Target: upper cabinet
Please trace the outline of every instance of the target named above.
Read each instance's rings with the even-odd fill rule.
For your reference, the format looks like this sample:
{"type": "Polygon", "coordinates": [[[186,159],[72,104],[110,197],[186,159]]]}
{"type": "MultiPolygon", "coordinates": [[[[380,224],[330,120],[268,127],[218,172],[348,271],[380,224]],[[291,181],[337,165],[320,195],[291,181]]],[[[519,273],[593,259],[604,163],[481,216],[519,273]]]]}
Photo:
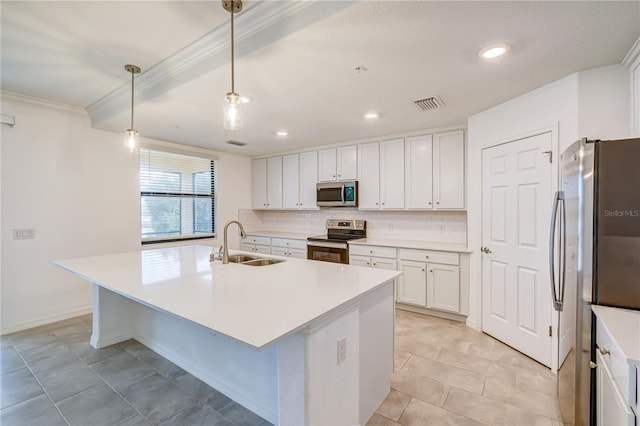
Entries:
{"type": "Polygon", "coordinates": [[[358,145],[359,209],[404,209],[405,201],[404,174],[398,171],[403,170],[405,161],[404,150],[404,139],[394,140],[358,145]]]}
{"type": "Polygon", "coordinates": [[[315,197],[318,172],[317,162],[317,151],[287,155],[283,156],[283,209],[317,209],[315,197]]]}
{"type": "Polygon", "coordinates": [[[406,192],[406,205],[408,209],[465,209],[465,168],[464,135],[462,130],[408,138],[405,143],[405,170],[406,192]]]}
{"type": "Polygon", "coordinates": [[[252,204],[254,209],[281,209],[283,206],[283,157],[271,157],[270,158],[253,160],[253,168],[252,172],[253,190],[252,204]]]}
{"type": "Polygon", "coordinates": [[[318,156],[318,179],[322,182],[330,181],[355,180],[357,176],[357,150],[356,146],[347,146],[343,147],[320,150],[318,156]]]}

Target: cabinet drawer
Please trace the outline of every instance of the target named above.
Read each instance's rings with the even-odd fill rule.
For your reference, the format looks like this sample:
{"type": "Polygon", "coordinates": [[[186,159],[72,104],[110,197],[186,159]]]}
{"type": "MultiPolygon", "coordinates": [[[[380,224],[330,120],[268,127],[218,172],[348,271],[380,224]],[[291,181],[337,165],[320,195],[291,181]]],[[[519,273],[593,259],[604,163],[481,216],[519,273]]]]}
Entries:
{"type": "Polygon", "coordinates": [[[304,249],[306,252],[306,240],[289,239],[281,238],[275,238],[271,237],[271,245],[275,247],[284,247],[289,248],[304,249]]]}
{"type": "Polygon", "coordinates": [[[391,247],[379,246],[357,245],[350,245],[349,250],[350,254],[356,255],[367,256],[372,256],[386,258],[396,258],[396,248],[391,247]]]}
{"type": "Polygon", "coordinates": [[[262,236],[248,235],[246,239],[242,243],[248,244],[269,245],[271,244],[271,238],[269,237],[262,236]]]}
{"type": "Polygon", "coordinates": [[[370,267],[370,257],[367,256],[351,255],[349,257],[349,264],[359,266],[370,267]]]}
{"type": "MultiPolygon", "coordinates": [[[[631,367],[627,362],[622,351],[612,337],[607,331],[602,322],[598,318],[596,328],[596,340],[597,350],[601,355],[602,360],[607,364],[608,369],[611,373],[613,379],[619,389],[622,393],[629,406],[632,406],[635,402],[636,395],[631,393],[630,384],[630,378],[632,371],[631,367]]],[[[636,392],[634,387],[633,393],[636,392]]]]}
{"type": "Polygon", "coordinates": [[[396,267],[396,261],[395,259],[383,258],[374,258],[372,257],[370,261],[371,265],[371,267],[381,269],[394,270],[398,269],[396,267]]]}
{"type": "Polygon", "coordinates": [[[399,249],[399,259],[444,264],[455,265],[459,265],[459,253],[444,252],[410,249],[399,249]]]}

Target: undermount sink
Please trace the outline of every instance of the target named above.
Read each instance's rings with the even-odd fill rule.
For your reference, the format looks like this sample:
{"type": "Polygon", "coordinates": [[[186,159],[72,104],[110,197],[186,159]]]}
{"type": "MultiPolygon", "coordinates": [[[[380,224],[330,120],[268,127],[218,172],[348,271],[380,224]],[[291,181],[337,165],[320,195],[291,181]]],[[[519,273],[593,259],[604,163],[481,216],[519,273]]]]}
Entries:
{"type": "Polygon", "coordinates": [[[229,263],[235,263],[244,265],[255,266],[265,266],[280,263],[284,261],[276,259],[256,257],[258,256],[245,255],[239,254],[241,255],[229,255],[229,263]]]}
{"type": "Polygon", "coordinates": [[[259,257],[249,255],[245,255],[239,254],[241,255],[229,255],[229,262],[232,263],[240,263],[248,261],[257,260],[258,258],[259,257]]]}

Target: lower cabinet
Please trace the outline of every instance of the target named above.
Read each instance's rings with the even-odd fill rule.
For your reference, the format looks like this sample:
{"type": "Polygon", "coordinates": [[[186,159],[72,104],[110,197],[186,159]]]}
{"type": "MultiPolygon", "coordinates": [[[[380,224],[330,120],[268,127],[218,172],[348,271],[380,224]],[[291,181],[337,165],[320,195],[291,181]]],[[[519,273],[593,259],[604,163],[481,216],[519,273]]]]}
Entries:
{"type": "Polygon", "coordinates": [[[625,400],[615,381],[613,376],[603,356],[599,351],[596,351],[597,369],[596,390],[597,412],[597,425],[621,425],[635,426],[635,416],[629,405],[625,400]]]}
{"type": "Polygon", "coordinates": [[[244,251],[248,251],[257,253],[262,254],[270,254],[271,250],[270,246],[259,245],[255,244],[243,243],[241,245],[241,250],[244,251]]]}
{"type": "Polygon", "coordinates": [[[240,249],[243,251],[247,251],[262,254],[271,254],[271,238],[263,236],[248,235],[246,239],[241,240],[241,244],[240,249]]]}
{"type": "Polygon", "coordinates": [[[461,271],[459,266],[459,255],[455,253],[437,252],[423,250],[401,249],[399,253],[398,269],[402,271],[403,275],[398,280],[397,302],[454,313],[462,313],[461,306],[461,271]]]}
{"type": "Polygon", "coordinates": [[[306,240],[301,240],[281,238],[271,238],[271,254],[280,256],[297,258],[302,259],[306,259],[307,255],[306,246],[306,240]]]}

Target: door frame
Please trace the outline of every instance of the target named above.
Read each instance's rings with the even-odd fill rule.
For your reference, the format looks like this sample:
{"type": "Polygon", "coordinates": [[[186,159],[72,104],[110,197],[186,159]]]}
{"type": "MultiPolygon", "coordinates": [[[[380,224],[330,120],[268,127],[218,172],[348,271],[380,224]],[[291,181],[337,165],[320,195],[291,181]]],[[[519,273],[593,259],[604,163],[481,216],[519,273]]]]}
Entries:
{"type": "MultiPolygon", "coordinates": [[[[483,281],[482,259],[480,249],[483,242],[482,228],[483,216],[483,209],[482,178],[483,174],[482,163],[482,152],[487,149],[546,133],[551,133],[551,148],[553,160],[551,171],[551,194],[559,189],[559,160],[560,156],[559,147],[559,122],[554,124],[488,142],[478,147],[476,162],[478,174],[477,188],[479,196],[479,203],[473,203],[469,199],[469,218],[475,212],[477,219],[475,233],[470,219],[469,222],[469,234],[468,239],[469,247],[472,252],[472,267],[476,272],[476,294],[472,300],[475,306],[470,306],[471,310],[475,307],[477,314],[474,319],[475,323],[467,321],[468,325],[480,331],[482,330],[482,309],[483,281]]],[[[552,325],[554,336],[551,345],[551,370],[556,374],[558,367],[558,343],[556,338],[558,331],[558,318],[555,312],[552,308],[550,321],[552,325]]],[[[550,226],[550,217],[548,221],[550,226]]]]}

